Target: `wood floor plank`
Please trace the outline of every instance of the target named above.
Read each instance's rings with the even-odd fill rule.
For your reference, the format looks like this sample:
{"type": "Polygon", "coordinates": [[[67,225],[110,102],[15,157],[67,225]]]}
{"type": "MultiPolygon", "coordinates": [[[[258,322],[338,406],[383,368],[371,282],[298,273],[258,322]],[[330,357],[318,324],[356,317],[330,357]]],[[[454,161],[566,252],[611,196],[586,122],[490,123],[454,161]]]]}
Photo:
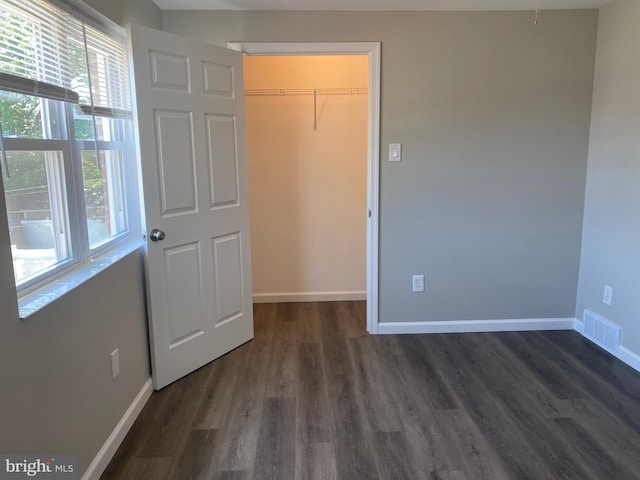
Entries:
{"type": "Polygon", "coordinates": [[[452,336],[452,342],[460,346],[464,343],[465,351],[463,357],[466,363],[469,381],[474,382],[477,389],[481,383],[491,394],[493,406],[486,403],[477,412],[499,409],[504,425],[503,431],[512,430],[519,433],[519,438],[510,441],[512,447],[516,441],[520,448],[526,448],[540,460],[539,465],[527,472],[528,478],[532,478],[542,470],[549,469],[561,478],[580,480],[591,478],[595,479],[583,463],[575,460],[575,453],[571,445],[563,439],[560,431],[547,422],[541,422],[537,406],[525,395],[521,395],[519,390],[524,386],[520,383],[513,382],[513,372],[514,364],[505,365],[499,361],[498,354],[491,350],[494,344],[488,341],[489,334],[477,334],[471,339],[464,339],[460,336],[452,336]],[[535,432],[535,435],[525,436],[523,432],[535,432]],[[502,371],[502,376],[494,375],[496,371],[502,371]],[[476,368],[480,364],[484,368],[476,368]]]}
{"type": "MultiPolygon", "coordinates": [[[[492,451],[482,435],[466,412],[459,409],[435,409],[428,393],[429,384],[415,374],[421,370],[412,368],[406,355],[396,355],[395,351],[404,353],[405,336],[397,340],[397,349],[388,349],[383,342],[377,350],[382,362],[395,368],[381,370],[380,374],[395,393],[395,409],[403,414],[405,436],[411,440],[407,442],[406,453],[407,461],[416,466],[416,470],[420,472],[420,478],[426,478],[429,473],[435,471],[453,471],[464,467],[470,472],[473,478],[499,479],[508,478],[501,465],[498,458],[492,451]]],[[[437,373],[441,378],[437,381],[443,384],[439,389],[446,388],[449,396],[454,395],[444,380],[442,373],[437,373]]],[[[428,363],[433,361],[429,358],[426,345],[421,351],[424,356],[418,363],[428,363]]]]}
{"type": "Polygon", "coordinates": [[[206,382],[200,402],[193,420],[193,428],[207,430],[219,429],[223,426],[231,405],[236,379],[243,374],[241,369],[245,366],[240,361],[243,357],[240,355],[228,354],[217,360],[211,364],[210,372],[206,382]]]}
{"type": "Polygon", "coordinates": [[[368,430],[372,432],[397,432],[403,429],[402,423],[397,411],[391,384],[385,381],[387,377],[384,372],[386,366],[381,362],[375,352],[374,346],[365,338],[350,338],[347,343],[351,356],[354,369],[354,378],[356,382],[356,389],[361,400],[363,416],[368,430]]]}
{"type": "Polygon", "coordinates": [[[154,393],[101,477],[108,480],[191,480],[201,478],[220,480],[279,479],[286,480],[328,480],[409,479],[424,480],[588,480],[640,478],[640,375],[573,332],[516,332],[473,334],[390,336],[368,336],[365,323],[366,302],[303,303],[254,305],[255,339],[160,391],[154,393]]]}
{"type": "MultiPolygon", "coordinates": [[[[497,455],[490,448],[482,434],[465,411],[460,409],[435,409],[433,405],[444,406],[451,406],[453,402],[458,403],[443,374],[435,371],[435,363],[428,354],[429,346],[416,347],[412,338],[403,337],[397,342],[402,352],[405,345],[412,345],[408,356],[395,357],[398,368],[393,377],[387,379],[388,383],[395,384],[395,392],[404,392],[398,398],[398,406],[406,412],[405,432],[412,440],[407,448],[411,463],[423,465],[418,471],[429,473],[437,470],[438,472],[465,470],[475,479],[508,479],[497,455]],[[446,392],[444,396],[438,393],[430,397],[428,387],[435,383],[439,392],[446,392]],[[427,382],[416,374],[421,371],[427,371],[426,378],[437,377],[435,382],[427,382]],[[453,399],[439,403],[431,400],[435,398],[453,399]],[[413,368],[408,359],[412,358],[419,368],[413,368]],[[419,354],[424,358],[416,359],[419,354]],[[416,450],[415,445],[421,445],[416,450]]],[[[394,362],[392,356],[387,363],[394,362]]],[[[421,478],[427,477],[423,473],[421,478]]]]}
{"type": "Polygon", "coordinates": [[[241,377],[243,381],[236,381],[228,417],[220,430],[223,441],[220,448],[222,453],[217,467],[219,471],[247,471],[252,472],[257,450],[259,429],[261,421],[268,361],[272,347],[271,342],[274,330],[265,330],[265,334],[260,338],[254,339],[242,352],[242,361],[244,365],[244,372],[241,377]]]}
{"type": "Polygon", "coordinates": [[[476,480],[508,480],[509,476],[502,465],[499,455],[493,450],[472,419],[464,408],[454,410],[438,410],[435,415],[440,429],[443,433],[438,446],[437,459],[447,458],[445,462],[438,462],[439,471],[462,472],[467,476],[476,480]]]}
{"type": "Polygon", "coordinates": [[[177,457],[171,474],[171,478],[179,479],[203,480],[207,480],[211,479],[216,469],[217,457],[217,448],[220,443],[219,430],[192,430],[186,443],[181,455],[177,457]]]}
{"type": "Polygon", "coordinates": [[[368,339],[378,352],[384,352],[385,356],[390,355],[395,356],[403,354],[403,350],[399,345],[400,340],[405,336],[403,335],[373,335],[367,337],[368,339]]]}
{"type": "Polygon", "coordinates": [[[322,442],[318,443],[311,443],[297,444],[296,453],[296,473],[295,478],[301,480],[336,480],[337,476],[336,457],[334,444],[330,442],[322,442]]]}
{"type": "Polygon", "coordinates": [[[265,396],[270,397],[292,397],[296,395],[298,371],[297,354],[298,348],[296,330],[296,322],[281,317],[273,322],[278,324],[277,333],[273,338],[273,344],[269,359],[268,358],[269,366],[267,376],[265,383],[265,396]]]}
{"type": "Polygon", "coordinates": [[[297,303],[295,312],[298,338],[297,340],[299,344],[308,343],[321,343],[321,331],[320,314],[316,303],[307,302],[305,303],[297,303]]]}
{"type": "Polygon", "coordinates": [[[246,471],[223,471],[215,473],[213,478],[216,480],[250,480],[250,472],[246,471]]]}
{"type": "MultiPolygon", "coordinates": [[[[624,393],[629,391],[626,387],[612,388],[609,380],[590,368],[595,359],[587,364],[576,360],[573,355],[568,354],[556,344],[540,333],[527,336],[532,346],[549,351],[549,356],[554,359],[555,366],[562,374],[583,391],[586,396],[599,403],[608,411],[614,414],[620,423],[632,429],[640,436],[640,410],[637,406],[637,401],[640,397],[634,394],[624,393]]],[[[611,361],[610,355],[602,350],[592,352],[595,358],[604,356],[607,361],[611,361]]],[[[559,335],[557,340],[561,342],[563,335],[559,335]]],[[[634,386],[633,391],[638,389],[634,386]]]]}
{"type": "Polygon", "coordinates": [[[407,461],[413,465],[415,471],[421,472],[422,477],[432,471],[436,469],[437,465],[449,465],[444,457],[439,457],[441,449],[438,448],[443,439],[443,433],[437,421],[434,410],[421,385],[413,381],[411,373],[405,369],[406,357],[398,352],[402,352],[400,338],[397,336],[394,348],[389,348],[388,342],[381,341],[379,337],[374,337],[372,343],[381,362],[386,367],[379,372],[381,379],[393,393],[394,409],[400,418],[407,443],[407,449],[406,453],[407,461]]]}
{"type": "Polygon", "coordinates": [[[158,412],[157,417],[150,427],[148,441],[144,444],[139,456],[144,457],[167,457],[179,454],[190,431],[184,427],[191,426],[208,376],[211,364],[197,370],[178,382],[167,387],[168,398],[162,407],[158,412]]]}
{"type": "Polygon", "coordinates": [[[373,434],[373,442],[377,472],[380,480],[411,480],[419,478],[425,478],[428,472],[417,471],[412,463],[407,462],[406,454],[408,447],[407,439],[404,432],[377,432],[373,434]]]}
{"type": "Polygon", "coordinates": [[[501,332],[494,336],[505,345],[516,356],[529,367],[530,370],[540,383],[542,383],[557,399],[569,399],[584,398],[584,393],[581,388],[574,383],[570,381],[556,368],[556,364],[551,356],[540,356],[538,348],[533,347],[529,339],[534,335],[530,334],[522,334],[519,332],[501,332]]]}
{"type": "Polygon", "coordinates": [[[627,457],[620,455],[620,451],[602,448],[599,440],[593,437],[588,430],[581,425],[579,421],[569,418],[558,418],[549,421],[554,422],[562,432],[567,441],[574,446],[575,450],[582,459],[588,463],[588,468],[593,474],[594,478],[600,479],[607,478],[614,478],[617,480],[630,480],[637,479],[640,472],[628,466],[626,461],[627,457]]]}
{"type": "Polygon", "coordinates": [[[610,388],[616,390],[626,397],[635,398],[640,398],[640,385],[637,381],[637,372],[576,332],[568,331],[564,332],[558,332],[554,335],[549,332],[537,332],[537,334],[546,339],[548,343],[552,345],[566,356],[572,358],[580,367],[596,374],[598,378],[606,382],[610,388]]]}
{"type": "Polygon", "coordinates": [[[260,339],[270,336],[270,331],[275,318],[277,317],[278,310],[283,308],[283,304],[273,303],[267,303],[263,304],[254,304],[253,308],[254,316],[254,339],[260,339]]]}
{"type": "MultiPolygon", "coordinates": [[[[434,471],[438,462],[438,447],[441,441],[441,433],[437,424],[426,421],[418,415],[414,417],[403,417],[403,424],[404,428],[403,433],[406,439],[406,445],[405,458],[407,462],[411,464],[413,470],[420,473],[420,478],[428,478],[429,472],[434,471]]],[[[441,463],[445,459],[440,459],[441,463]]]]}
{"type": "Polygon", "coordinates": [[[321,342],[325,372],[328,380],[332,376],[336,376],[343,375],[349,377],[353,377],[353,367],[347,345],[347,339],[336,332],[338,320],[338,318],[330,314],[335,312],[328,311],[329,316],[321,321],[322,329],[321,333],[322,337],[321,342]]]}
{"type": "Polygon", "coordinates": [[[466,477],[464,473],[460,471],[435,471],[430,475],[430,480],[472,480],[466,477]]]}
{"type": "Polygon", "coordinates": [[[403,337],[399,341],[399,345],[403,352],[403,356],[406,361],[403,367],[404,370],[409,377],[409,381],[421,387],[423,397],[429,400],[435,409],[454,409],[459,407],[447,382],[445,382],[436,362],[433,361],[429,355],[419,337],[414,335],[408,335],[403,337]]]}
{"type": "Polygon", "coordinates": [[[335,309],[335,313],[339,321],[339,327],[342,334],[345,338],[353,338],[366,337],[366,302],[362,301],[345,301],[341,302],[332,302],[335,309]]]}
{"type": "Polygon", "coordinates": [[[538,432],[533,436],[526,435],[517,419],[496,395],[498,392],[488,386],[484,379],[475,374],[486,367],[478,368],[473,358],[467,358],[475,340],[459,335],[447,335],[446,338],[436,336],[426,339],[429,348],[439,358],[440,366],[446,374],[450,372],[449,376],[456,379],[452,386],[457,397],[489,444],[500,459],[503,466],[510,477],[516,479],[553,478],[553,465],[548,464],[545,459],[535,448],[535,443],[543,443],[547,439],[535,438],[538,432]]]}
{"type": "Polygon", "coordinates": [[[329,401],[327,389],[321,348],[319,344],[300,343],[298,351],[298,357],[299,373],[297,395],[297,442],[301,445],[312,443],[325,443],[330,442],[334,439],[333,426],[333,416],[329,401]]]}
{"type": "Polygon", "coordinates": [[[328,373],[329,393],[330,400],[333,404],[334,422],[336,433],[336,466],[339,479],[379,479],[374,465],[370,437],[366,435],[363,421],[357,399],[353,379],[342,374],[332,376],[328,373]]]}
{"type": "Polygon", "coordinates": [[[128,474],[126,473],[139,458],[141,452],[150,441],[149,437],[153,424],[156,420],[160,412],[164,410],[164,405],[170,394],[170,390],[166,389],[160,392],[155,392],[151,397],[131,428],[120,446],[114,455],[102,476],[103,479],[120,478],[127,478],[128,474]]]}
{"type": "MultiPolygon", "coordinates": [[[[372,460],[371,444],[365,432],[364,423],[354,381],[354,369],[348,349],[346,333],[348,329],[340,326],[335,307],[327,306],[322,306],[321,312],[326,316],[321,316],[323,360],[329,400],[333,410],[333,417],[336,436],[336,467],[339,479],[365,478],[376,479],[377,475],[372,460]]],[[[354,321],[351,316],[345,321],[354,321]]]]}
{"type": "Polygon", "coordinates": [[[296,403],[294,398],[277,397],[275,398],[266,398],[264,404],[253,477],[256,480],[272,480],[294,478],[295,468],[295,453],[296,447],[295,434],[296,403]]]}
{"type": "MultiPolygon", "coordinates": [[[[465,409],[434,409],[433,404],[424,388],[427,384],[414,375],[416,370],[407,365],[406,357],[398,363],[397,378],[402,378],[404,383],[399,389],[408,394],[404,402],[410,405],[408,412],[418,412],[417,417],[410,416],[407,420],[407,431],[422,423],[421,430],[428,439],[428,451],[431,461],[428,472],[456,472],[466,470],[473,479],[498,479],[509,478],[502,466],[500,458],[490,446],[480,430],[465,409]]],[[[432,353],[435,352],[433,345],[424,344],[421,350],[424,357],[419,363],[439,364],[440,358],[432,358],[432,353]]],[[[464,381],[464,375],[456,369],[451,369],[452,374],[446,375],[439,371],[440,380],[453,392],[450,384],[451,380],[445,381],[445,377],[459,382],[464,381]]],[[[401,340],[400,345],[405,345],[401,340]]],[[[461,402],[456,399],[456,404],[461,402]]]]}
{"type": "Polygon", "coordinates": [[[524,359],[521,353],[517,352],[511,362],[507,365],[503,365],[504,359],[510,355],[509,346],[503,340],[502,334],[482,334],[479,345],[475,347],[476,353],[474,357],[485,364],[490,369],[500,367],[504,376],[499,382],[506,384],[518,385],[518,394],[516,400],[517,404],[512,401],[511,405],[514,410],[524,409],[531,414],[540,418],[544,418],[551,412],[563,409],[565,415],[554,415],[569,417],[578,412],[572,412],[568,407],[573,404],[565,400],[579,400],[585,395],[577,387],[571,397],[567,398],[563,395],[558,399],[548,387],[545,380],[549,378],[549,372],[539,368],[540,377],[531,374],[531,363],[543,363],[538,360],[524,359]]]}
{"type": "Polygon", "coordinates": [[[618,422],[614,415],[606,410],[598,403],[587,399],[574,401],[572,415],[553,418],[573,418],[588,432],[588,436],[593,439],[597,447],[616,454],[617,461],[631,469],[638,469],[633,459],[640,459],[640,446],[637,433],[632,429],[618,422]]]}
{"type": "Polygon", "coordinates": [[[172,468],[174,461],[174,457],[156,457],[154,458],[134,458],[131,462],[127,463],[126,467],[124,471],[114,475],[112,471],[107,471],[102,475],[101,479],[105,480],[110,479],[125,479],[148,480],[172,480],[175,478],[172,474],[172,468]]]}

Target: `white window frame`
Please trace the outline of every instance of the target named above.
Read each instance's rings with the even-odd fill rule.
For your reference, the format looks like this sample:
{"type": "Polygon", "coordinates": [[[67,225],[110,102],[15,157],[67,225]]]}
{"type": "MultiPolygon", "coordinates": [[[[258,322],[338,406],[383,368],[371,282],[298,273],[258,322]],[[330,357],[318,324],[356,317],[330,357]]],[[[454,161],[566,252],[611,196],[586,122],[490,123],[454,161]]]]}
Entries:
{"type": "MultiPolygon", "coordinates": [[[[73,285],[90,276],[83,269],[95,271],[94,264],[107,265],[106,261],[93,263],[100,259],[117,259],[122,252],[136,250],[142,243],[141,230],[142,226],[137,157],[132,116],[124,119],[124,140],[108,141],[95,139],[78,141],[75,137],[74,122],[74,110],[77,106],[63,101],[41,98],[42,116],[50,126],[51,116],[47,113],[52,109],[56,118],[65,120],[67,130],[58,135],[61,139],[16,138],[5,137],[1,145],[5,152],[20,151],[53,151],[62,152],[63,179],[47,178],[49,185],[53,182],[66,204],[66,218],[68,258],[21,282],[16,287],[20,307],[41,292],[49,290],[58,282],[68,282],[73,285]],[[124,230],[92,248],[90,245],[83,177],[82,150],[113,151],[122,151],[122,182],[124,214],[126,218],[124,230]]],[[[86,6],[74,0],[67,3],[78,17],[110,36],[125,39],[125,30],[104,18],[95,18],[86,6]]],[[[95,115],[108,119],[111,115],[104,109],[96,108],[95,115]]],[[[113,119],[122,119],[122,112],[113,112],[113,119]]],[[[4,195],[3,181],[0,177],[0,195],[4,195]]],[[[44,136],[48,137],[47,126],[43,124],[44,136]]],[[[54,0],[53,4],[66,3],[54,0]]],[[[53,212],[56,205],[50,205],[53,212]]]]}
{"type": "MultiPolygon", "coordinates": [[[[75,140],[73,109],[75,105],[59,103],[65,111],[67,139],[3,138],[5,152],[20,151],[62,151],[62,165],[64,176],[64,183],[48,178],[49,182],[53,181],[66,204],[66,222],[69,257],[16,286],[19,299],[56,280],[70,269],[92,260],[122,243],[140,239],[139,233],[141,229],[136,160],[132,120],[125,123],[125,139],[115,141],[75,140]],[[101,150],[123,151],[123,175],[124,205],[126,220],[125,230],[93,248],[90,246],[86,214],[81,151],[97,149],[101,150]]],[[[42,99],[44,111],[46,103],[50,109],[52,100],[42,99]]],[[[52,210],[58,206],[51,204],[52,210]]]]}
{"type": "MultiPolygon", "coordinates": [[[[47,181],[51,185],[52,180],[56,185],[58,193],[66,204],[65,227],[68,231],[68,258],[57,263],[36,276],[21,283],[16,287],[19,295],[36,287],[42,282],[46,282],[51,277],[70,267],[74,264],[73,237],[73,231],[71,217],[77,213],[73,210],[78,206],[69,201],[70,197],[69,193],[74,184],[71,171],[71,150],[68,140],[33,139],[29,138],[5,138],[3,143],[6,153],[22,151],[44,152],[57,151],[62,152],[62,165],[64,176],[64,183],[59,180],[50,178],[47,174],[47,181]]],[[[52,211],[59,206],[52,203],[50,207],[52,211]]],[[[60,223],[54,221],[54,225],[60,223]]]]}

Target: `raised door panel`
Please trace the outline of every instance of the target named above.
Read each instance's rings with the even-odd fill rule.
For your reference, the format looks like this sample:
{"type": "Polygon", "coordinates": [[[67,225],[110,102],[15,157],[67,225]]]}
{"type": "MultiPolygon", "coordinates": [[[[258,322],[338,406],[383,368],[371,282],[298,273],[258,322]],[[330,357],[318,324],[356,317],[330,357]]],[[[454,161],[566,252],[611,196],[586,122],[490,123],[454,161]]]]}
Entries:
{"type": "Polygon", "coordinates": [[[245,287],[243,279],[241,234],[238,232],[212,239],[213,261],[216,307],[216,325],[219,326],[243,315],[243,292],[245,287]]]}
{"type": "Polygon", "coordinates": [[[168,330],[170,334],[168,339],[170,349],[180,346],[204,333],[201,314],[202,308],[202,279],[200,247],[198,242],[191,243],[170,248],[164,250],[166,276],[171,279],[166,285],[166,301],[168,330]]]}
{"type": "Polygon", "coordinates": [[[195,155],[194,157],[192,114],[188,112],[182,112],[155,110],[157,153],[160,193],[161,212],[162,216],[183,214],[197,211],[197,192],[195,174],[195,155]]]}
{"type": "Polygon", "coordinates": [[[150,52],[151,72],[151,86],[156,89],[162,89],[183,92],[190,92],[190,69],[189,58],[168,53],[152,51],[150,52]]]}
{"type": "Polygon", "coordinates": [[[204,61],[202,63],[203,79],[203,93],[230,98],[234,98],[235,94],[234,89],[234,72],[233,67],[212,62],[204,61]]]}
{"type": "Polygon", "coordinates": [[[236,143],[236,122],[234,116],[208,114],[206,118],[207,138],[208,146],[210,202],[212,208],[238,205],[238,161],[236,143]]]}

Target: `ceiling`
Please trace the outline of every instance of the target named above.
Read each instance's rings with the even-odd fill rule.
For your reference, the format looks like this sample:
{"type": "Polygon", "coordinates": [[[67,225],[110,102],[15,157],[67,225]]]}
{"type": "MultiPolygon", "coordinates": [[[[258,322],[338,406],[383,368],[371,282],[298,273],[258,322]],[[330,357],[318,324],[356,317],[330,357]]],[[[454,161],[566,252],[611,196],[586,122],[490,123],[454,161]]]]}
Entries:
{"type": "Polygon", "coordinates": [[[434,10],[445,11],[468,10],[534,10],[538,4],[540,9],[567,9],[598,8],[614,0],[153,0],[162,10],[341,10],[345,11],[350,10],[374,11],[379,10],[434,10]]]}

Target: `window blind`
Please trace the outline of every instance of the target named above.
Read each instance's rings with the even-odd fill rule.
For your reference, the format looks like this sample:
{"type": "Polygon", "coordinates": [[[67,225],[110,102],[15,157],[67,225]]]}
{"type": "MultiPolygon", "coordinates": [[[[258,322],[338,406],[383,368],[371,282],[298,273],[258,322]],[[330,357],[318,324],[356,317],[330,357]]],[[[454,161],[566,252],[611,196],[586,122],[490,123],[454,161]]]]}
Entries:
{"type": "MultiPolygon", "coordinates": [[[[131,111],[131,100],[129,80],[128,61],[126,45],[115,40],[89,25],[84,25],[85,38],[91,86],[93,104],[97,114],[101,111],[105,112],[110,110],[115,114],[131,111]]],[[[81,99],[81,105],[89,105],[83,99],[81,99]]]]}
{"type": "MultiPolygon", "coordinates": [[[[2,0],[0,4],[0,72],[15,76],[11,85],[17,90],[19,84],[15,77],[32,81],[23,83],[21,87],[29,93],[39,94],[36,81],[66,89],[72,89],[73,79],[81,74],[85,68],[80,55],[82,48],[81,39],[82,23],[64,11],[44,1],[2,0]]],[[[4,78],[2,84],[9,83],[8,79],[4,78]]]]}
{"type": "Polygon", "coordinates": [[[125,41],[105,34],[90,24],[74,16],[69,12],[44,0],[0,0],[0,75],[0,89],[8,90],[66,101],[79,102],[83,113],[108,116],[126,116],[130,115],[131,105],[127,52],[125,41]]]}
{"type": "Polygon", "coordinates": [[[37,80],[31,80],[11,74],[0,72],[0,89],[17,93],[28,94],[34,94],[40,97],[71,102],[78,103],[79,99],[79,95],[73,90],[37,80]]]}

